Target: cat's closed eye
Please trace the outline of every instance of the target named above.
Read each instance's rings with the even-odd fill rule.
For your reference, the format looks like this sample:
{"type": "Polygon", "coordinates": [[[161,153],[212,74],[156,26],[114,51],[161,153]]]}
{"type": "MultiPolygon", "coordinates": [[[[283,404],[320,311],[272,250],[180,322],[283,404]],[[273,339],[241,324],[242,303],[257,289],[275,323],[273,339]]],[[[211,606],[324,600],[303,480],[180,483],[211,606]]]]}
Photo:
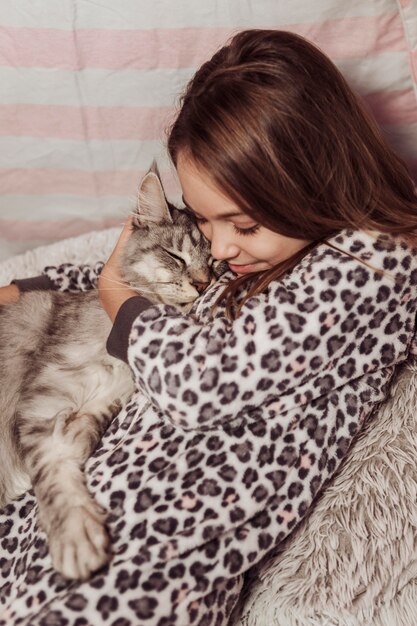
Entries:
{"type": "Polygon", "coordinates": [[[186,262],[185,261],[182,257],[175,253],[170,250],[165,249],[165,251],[170,257],[176,261],[178,265],[182,267],[186,266],[186,262]]]}

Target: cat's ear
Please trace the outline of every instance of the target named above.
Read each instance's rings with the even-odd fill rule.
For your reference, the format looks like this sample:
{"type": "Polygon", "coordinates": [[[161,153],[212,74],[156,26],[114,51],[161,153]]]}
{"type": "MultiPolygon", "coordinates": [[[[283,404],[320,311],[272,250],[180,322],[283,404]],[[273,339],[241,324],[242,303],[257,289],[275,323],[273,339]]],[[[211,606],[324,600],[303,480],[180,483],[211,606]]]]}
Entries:
{"type": "Polygon", "coordinates": [[[161,182],[156,168],[156,164],[153,163],[150,170],[142,180],[138,192],[138,197],[135,215],[132,222],[138,226],[164,222],[172,220],[161,182]]]}

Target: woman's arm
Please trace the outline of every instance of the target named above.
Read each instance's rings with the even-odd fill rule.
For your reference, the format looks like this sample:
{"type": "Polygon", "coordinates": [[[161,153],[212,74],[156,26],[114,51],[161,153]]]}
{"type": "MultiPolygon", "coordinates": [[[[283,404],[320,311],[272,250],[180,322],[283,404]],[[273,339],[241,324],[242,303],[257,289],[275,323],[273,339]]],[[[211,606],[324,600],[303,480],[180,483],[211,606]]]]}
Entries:
{"type": "Polygon", "coordinates": [[[11,284],[0,288],[0,305],[4,305],[17,302],[20,297],[20,292],[18,287],[14,284],[11,284]]]}
{"type": "Polygon", "coordinates": [[[238,417],[255,422],[261,414],[265,419],[296,409],[343,386],[349,381],[406,359],[407,353],[407,335],[401,332],[401,324],[408,328],[412,315],[403,304],[401,287],[387,277],[368,281],[366,291],[357,279],[359,268],[363,277],[363,265],[353,258],[338,259],[339,253],[330,249],[310,266],[287,280],[271,285],[269,293],[253,297],[245,303],[237,320],[231,323],[220,311],[214,319],[185,315],[173,306],[165,305],[152,306],[142,311],[134,321],[124,349],[138,388],[146,395],[160,414],[173,423],[187,430],[206,430],[219,428],[238,417]],[[398,315],[398,330],[387,329],[387,337],[380,319],[386,318],[386,301],[398,315]],[[333,266],[337,266],[338,278],[334,280],[333,266]],[[385,352],[382,362],[380,351],[383,342],[385,352]]]}
{"type": "Polygon", "coordinates": [[[43,275],[48,278],[50,284],[50,288],[60,291],[74,292],[87,291],[97,288],[99,277],[104,267],[104,263],[100,261],[92,265],[74,265],[69,263],[65,263],[58,266],[47,266],[43,271],[43,275]]]}
{"type": "Polygon", "coordinates": [[[94,266],[84,265],[77,266],[67,263],[57,266],[49,266],[44,269],[42,275],[23,279],[16,279],[9,285],[0,288],[0,305],[10,304],[18,301],[21,293],[26,292],[42,290],[52,290],[72,292],[86,291],[97,288],[98,280],[104,264],[98,261],[94,266]]]}

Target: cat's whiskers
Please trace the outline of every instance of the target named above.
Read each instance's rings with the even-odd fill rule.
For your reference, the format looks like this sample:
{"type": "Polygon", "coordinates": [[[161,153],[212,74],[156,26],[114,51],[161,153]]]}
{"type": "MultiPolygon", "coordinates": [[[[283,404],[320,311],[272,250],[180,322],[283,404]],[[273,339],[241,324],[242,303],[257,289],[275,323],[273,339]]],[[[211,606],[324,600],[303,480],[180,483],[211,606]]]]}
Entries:
{"type": "MultiPolygon", "coordinates": [[[[154,291],[148,289],[146,284],[142,286],[141,285],[137,286],[132,285],[107,276],[103,277],[108,281],[121,286],[119,287],[111,287],[105,288],[101,287],[99,291],[110,290],[124,289],[137,290],[146,291],[149,293],[154,293],[154,291]]],[[[172,281],[153,281],[153,284],[165,285],[170,285],[172,281]]]]}
{"type": "Polygon", "coordinates": [[[100,288],[100,291],[116,291],[131,290],[136,291],[142,293],[154,293],[150,290],[147,290],[143,288],[140,288],[131,286],[127,286],[125,287],[117,287],[111,288],[113,287],[105,288],[100,288]]]}
{"type": "MultiPolygon", "coordinates": [[[[120,285],[125,288],[128,288],[128,284],[124,282],[110,277],[104,274],[102,274],[102,278],[110,282],[120,285]]],[[[101,288],[100,290],[102,290],[101,288]]]]}

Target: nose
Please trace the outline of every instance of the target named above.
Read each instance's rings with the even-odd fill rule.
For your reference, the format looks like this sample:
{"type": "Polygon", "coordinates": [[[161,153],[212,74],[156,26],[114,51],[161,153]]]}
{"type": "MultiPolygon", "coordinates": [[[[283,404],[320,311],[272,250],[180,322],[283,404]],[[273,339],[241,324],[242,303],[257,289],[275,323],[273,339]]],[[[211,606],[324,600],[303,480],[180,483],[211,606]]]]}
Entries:
{"type": "Polygon", "coordinates": [[[216,230],[212,228],[211,239],[211,253],[214,258],[218,260],[224,260],[233,259],[238,256],[240,249],[234,242],[233,233],[230,233],[227,228],[221,226],[216,230]]]}
{"type": "Polygon", "coordinates": [[[201,293],[209,286],[209,282],[192,282],[193,287],[200,293],[201,293]]]}

